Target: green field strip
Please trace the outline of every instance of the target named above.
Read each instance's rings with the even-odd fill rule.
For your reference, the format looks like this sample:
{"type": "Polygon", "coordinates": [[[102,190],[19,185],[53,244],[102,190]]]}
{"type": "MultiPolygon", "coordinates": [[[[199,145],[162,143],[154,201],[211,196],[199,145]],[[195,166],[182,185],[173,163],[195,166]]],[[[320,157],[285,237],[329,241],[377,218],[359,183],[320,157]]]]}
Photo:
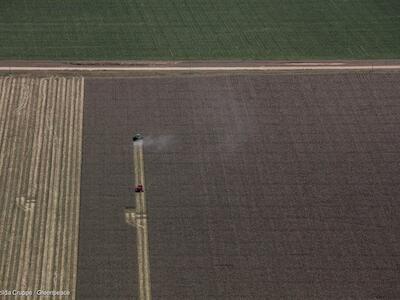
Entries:
{"type": "Polygon", "coordinates": [[[171,60],[180,59],[361,59],[400,58],[400,2],[393,0],[364,0],[344,1],[317,0],[307,1],[283,0],[252,0],[248,1],[230,0],[211,1],[177,0],[168,1],[152,0],[148,1],[132,0],[111,2],[104,0],[61,1],[40,0],[33,2],[3,1],[0,5],[0,59],[78,59],[82,60],[165,59],[171,60]]]}

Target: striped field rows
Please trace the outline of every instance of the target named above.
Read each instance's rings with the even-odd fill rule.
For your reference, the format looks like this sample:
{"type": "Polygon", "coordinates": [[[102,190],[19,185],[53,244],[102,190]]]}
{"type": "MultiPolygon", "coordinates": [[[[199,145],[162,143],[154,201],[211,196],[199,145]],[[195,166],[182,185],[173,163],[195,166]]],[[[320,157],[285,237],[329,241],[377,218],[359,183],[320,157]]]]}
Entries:
{"type": "MultiPolygon", "coordinates": [[[[67,291],[71,294],[68,299],[75,299],[78,240],[81,154],[84,78],[72,77],[56,77],[42,78],[20,77],[0,77],[0,263],[0,288],[7,290],[24,290],[67,291]]],[[[42,299],[61,298],[59,296],[47,297],[35,295],[29,299],[42,299]]]]}

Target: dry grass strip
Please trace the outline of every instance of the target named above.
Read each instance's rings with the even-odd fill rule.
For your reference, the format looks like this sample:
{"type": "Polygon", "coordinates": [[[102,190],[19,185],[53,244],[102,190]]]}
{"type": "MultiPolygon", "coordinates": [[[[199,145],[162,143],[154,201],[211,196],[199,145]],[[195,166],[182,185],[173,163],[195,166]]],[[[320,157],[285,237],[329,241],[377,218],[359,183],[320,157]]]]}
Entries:
{"type": "MultiPolygon", "coordinates": [[[[1,77],[0,82],[0,240],[0,288],[7,290],[26,290],[69,291],[71,295],[63,298],[75,299],[79,215],[79,200],[83,107],[83,78],[71,77],[52,77],[48,78],[28,77],[1,77]]],[[[33,299],[60,299],[59,296],[47,297],[34,295],[33,299]]]]}

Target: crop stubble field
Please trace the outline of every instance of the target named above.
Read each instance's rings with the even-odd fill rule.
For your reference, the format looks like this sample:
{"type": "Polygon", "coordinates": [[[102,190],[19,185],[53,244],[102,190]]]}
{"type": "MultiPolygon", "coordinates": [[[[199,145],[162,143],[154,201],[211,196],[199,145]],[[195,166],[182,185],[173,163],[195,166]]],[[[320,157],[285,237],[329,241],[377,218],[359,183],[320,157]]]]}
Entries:
{"type": "MultiPolygon", "coordinates": [[[[78,246],[77,241],[79,214],[81,153],[83,106],[83,79],[76,77],[50,77],[46,78],[32,77],[0,77],[0,242],[0,290],[16,290],[23,291],[50,290],[69,291],[71,295],[67,299],[75,299],[75,290],[78,246]]],[[[51,299],[60,297],[42,297],[34,296],[29,299],[51,299]]],[[[27,297],[13,297],[18,299],[27,297]]]]}
{"type": "Polygon", "coordinates": [[[124,221],[124,208],[134,202],[131,135],[141,131],[145,136],[144,148],[152,291],[153,299],[345,299],[396,298],[400,293],[398,284],[400,208],[399,201],[399,144],[400,106],[398,102],[400,75],[396,73],[361,73],[356,74],[306,75],[261,75],[154,77],[123,79],[86,79],[84,113],[79,266],[77,287],[78,297],[102,299],[135,297],[137,293],[137,254],[135,248],[135,230],[124,221]]]}
{"type": "Polygon", "coordinates": [[[151,1],[131,0],[122,1],[92,0],[75,0],[69,1],[57,0],[15,1],[0,1],[0,59],[76,59],[80,60],[169,59],[360,59],[385,59],[400,58],[400,2],[396,0],[360,0],[344,1],[315,0],[309,1],[287,0],[251,0],[247,1],[231,0],[191,0],[151,1]]]}

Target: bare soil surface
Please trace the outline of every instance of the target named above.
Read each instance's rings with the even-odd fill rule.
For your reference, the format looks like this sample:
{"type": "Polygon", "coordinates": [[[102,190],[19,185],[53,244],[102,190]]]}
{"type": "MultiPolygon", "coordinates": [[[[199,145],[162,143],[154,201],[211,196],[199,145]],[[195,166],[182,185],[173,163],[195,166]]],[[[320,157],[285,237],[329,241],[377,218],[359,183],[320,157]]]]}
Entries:
{"type": "Polygon", "coordinates": [[[134,203],[131,136],[139,131],[145,135],[144,148],[152,294],[155,299],[391,299],[399,296],[400,238],[399,169],[400,73],[374,74],[299,75],[250,75],[108,79],[86,79],[81,197],[78,286],[78,299],[127,299],[137,296],[137,261],[135,229],[124,221],[124,209],[134,203]]]}

